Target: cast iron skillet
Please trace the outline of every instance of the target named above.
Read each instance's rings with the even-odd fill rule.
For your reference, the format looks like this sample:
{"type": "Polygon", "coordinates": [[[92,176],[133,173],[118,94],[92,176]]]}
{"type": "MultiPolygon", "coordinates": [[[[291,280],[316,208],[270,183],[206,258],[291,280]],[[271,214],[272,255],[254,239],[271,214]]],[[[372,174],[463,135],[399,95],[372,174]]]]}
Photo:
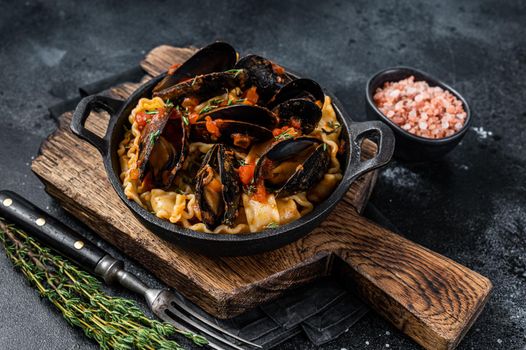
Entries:
{"type": "Polygon", "coordinates": [[[352,182],[362,174],[384,165],[390,160],[394,149],[394,137],[389,127],[378,121],[372,121],[360,123],[350,123],[350,119],[334,96],[326,92],[331,98],[338,118],[343,127],[342,132],[346,148],[342,163],[344,175],[342,180],[329,198],[316,206],[313,211],[297,220],[288,224],[256,233],[238,234],[210,234],[186,229],[156,216],[125,196],[119,176],[120,166],[117,152],[119,144],[123,137],[124,127],[128,122],[128,117],[140,98],[151,97],[153,87],[164,77],[166,73],[147,82],[137,90],[125,101],[117,100],[108,97],[97,95],[88,96],[81,100],[73,115],[71,126],[73,133],[96,147],[102,156],[109,181],[119,196],[137,218],[150,230],[167,241],[210,255],[225,255],[230,256],[254,254],[278,248],[302,237],[319,225],[347,192],[352,182]],[[93,109],[101,109],[110,113],[110,121],[105,135],[103,139],[84,127],[84,123],[93,109]],[[378,150],[375,157],[364,161],[360,161],[360,145],[364,138],[375,134],[378,140],[378,150]]]}

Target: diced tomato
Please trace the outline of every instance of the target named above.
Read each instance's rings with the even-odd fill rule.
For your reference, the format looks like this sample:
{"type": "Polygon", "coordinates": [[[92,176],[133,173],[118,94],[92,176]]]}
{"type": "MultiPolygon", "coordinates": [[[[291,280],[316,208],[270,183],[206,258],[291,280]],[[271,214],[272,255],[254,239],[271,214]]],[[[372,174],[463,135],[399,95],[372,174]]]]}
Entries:
{"type": "Polygon", "coordinates": [[[169,67],[167,74],[169,75],[173,75],[177,69],[182,65],[177,63],[169,67]]]}
{"type": "Polygon", "coordinates": [[[144,111],[137,113],[135,116],[135,120],[137,123],[138,129],[141,131],[151,119],[152,117],[152,115],[148,115],[144,111]]]}
{"type": "Polygon", "coordinates": [[[256,185],[256,190],[252,196],[252,200],[253,199],[261,203],[266,203],[267,201],[267,192],[263,181],[258,181],[258,182],[256,185]]]}
{"type": "Polygon", "coordinates": [[[285,69],[277,64],[276,63],[272,63],[272,68],[275,73],[279,75],[283,75],[285,73],[285,69]]]}
{"type": "Polygon", "coordinates": [[[220,131],[217,125],[217,123],[221,120],[212,120],[210,116],[206,116],[205,120],[206,122],[206,128],[209,133],[217,138],[219,138],[221,135],[220,131]]]}
{"type": "Polygon", "coordinates": [[[245,99],[244,103],[247,104],[255,105],[258,102],[259,96],[256,91],[256,87],[254,86],[253,86],[246,91],[245,95],[245,99]]]}
{"type": "Polygon", "coordinates": [[[199,114],[196,112],[192,112],[191,114],[190,112],[189,119],[189,123],[191,124],[195,124],[197,121],[199,117],[199,114]]]}
{"type": "Polygon", "coordinates": [[[249,185],[251,182],[254,176],[255,164],[247,164],[239,167],[238,170],[240,181],[245,185],[249,185]]]}

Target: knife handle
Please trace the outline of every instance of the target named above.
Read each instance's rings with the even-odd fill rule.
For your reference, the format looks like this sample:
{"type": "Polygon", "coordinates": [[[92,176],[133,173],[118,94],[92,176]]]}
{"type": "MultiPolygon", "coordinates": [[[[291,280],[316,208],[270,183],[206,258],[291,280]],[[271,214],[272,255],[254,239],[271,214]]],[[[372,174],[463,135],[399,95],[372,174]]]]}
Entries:
{"type": "Polygon", "coordinates": [[[106,252],[87,240],[59,221],[55,219],[19,195],[11,191],[4,190],[0,192],[0,216],[31,234],[36,239],[57,251],[75,262],[80,266],[94,273],[98,264],[107,254],[106,252]]]}

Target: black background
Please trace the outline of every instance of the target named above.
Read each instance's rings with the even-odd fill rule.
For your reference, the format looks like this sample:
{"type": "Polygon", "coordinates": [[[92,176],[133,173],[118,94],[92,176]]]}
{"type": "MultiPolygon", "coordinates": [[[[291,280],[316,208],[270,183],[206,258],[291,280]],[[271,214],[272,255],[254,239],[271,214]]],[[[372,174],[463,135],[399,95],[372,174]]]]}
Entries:
{"type": "MultiPolygon", "coordinates": [[[[431,1],[424,3],[405,1],[296,1],[251,2],[242,1],[194,1],[146,2],[58,1],[54,2],[22,1],[0,1],[0,187],[15,190],[85,233],[85,228],[70,219],[44,191],[42,185],[28,168],[42,140],[55,129],[57,121],[47,115],[46,108],[64,99],[77,96],[77,87],[133,67],[149,49],[164,43],[201,46],[219,38],[230,42],[240,51],[259,53],[316,80],[334,92],[356,120],[364,120],[364,90],[367,77],[384,67],[402,64],[422,69],[448,82],[468,99],[474,114],[473,126],[460,145],[440,162],[415,165],[393,162],[381,173],[372,201],[408,238],[457,261],[489,277],[495,285],[493,294],[482,314],[459,347],[463,349],[523,349],[526,345],[526,196],[525,177],[526,104],[524,96],[526,85],[526,5],[520,1],[431,1]]],[[[48,303],[42,302],[2,253],[0,257],[0,349],[95,349],[96,345],[66,323],[48,303]]],[[[369,314],[339,339],[326,345],[325,349],[358,348],[416,348],[413,342],[374,314],[369,314]]],[[[284,349],[313,348],[301,335],[283,345],[284,349]]],[[[158,284],[134,265],[131,269],[151,283],[158,284]]]]}

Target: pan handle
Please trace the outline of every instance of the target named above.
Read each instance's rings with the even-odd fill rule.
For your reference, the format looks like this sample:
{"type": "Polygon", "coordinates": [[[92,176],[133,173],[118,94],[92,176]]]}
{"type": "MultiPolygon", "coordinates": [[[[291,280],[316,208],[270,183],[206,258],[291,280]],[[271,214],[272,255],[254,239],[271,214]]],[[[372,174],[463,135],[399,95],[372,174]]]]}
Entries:
{"type": "Polygon", "coordinates": [[[103,139],[84,127],[85,123],[89,115],[93,109],[98,108],[102,109],[109,113],[113,117],[123,104],[123,100],[117,100],[109,97],[97,95],[93,95],[84,98],[81,100],[74,111],[70,127],[73,133],[96,147],[103,157],[106,155],[108,150],[107,132],[103,139]]]}
{"type": "Polygon", "coordinates": [[[364,122],[354,123],[350,125],[351,153],[346,179],[350,183],[365,173],[382,166],[389,162],[393,154],[395,146],[395,139],[392,130],[385,124],[379,121],[368,121],[364,122]],[[377,153],[373,158],[361,161],[361,142],[366,138],[375,134],[379,135],[377,153]]]}

